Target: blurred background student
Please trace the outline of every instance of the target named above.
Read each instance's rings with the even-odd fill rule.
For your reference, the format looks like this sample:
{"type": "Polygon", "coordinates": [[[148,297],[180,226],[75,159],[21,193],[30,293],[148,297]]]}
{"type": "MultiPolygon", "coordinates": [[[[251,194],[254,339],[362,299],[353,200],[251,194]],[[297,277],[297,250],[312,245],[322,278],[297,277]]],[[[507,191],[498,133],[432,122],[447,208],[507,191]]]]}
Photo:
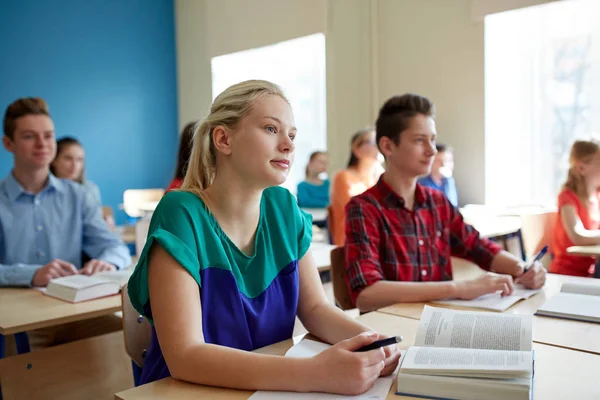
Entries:
{"type": "Polygon", "coordinates": [[[328,158],[327,153],[321,151],[317,151],[310,154],[309,162],[306,167],[306,180],[298,184],[297,191],[297,199],[300,207],[309,208],[325,208],[329,205],[330,179],[323,179],[319,176],[326,172],[328,167],[328,158]]]}
{"type": "Polygon", "coordinates": [[[332,243],[338,246],[344,245],[345,239],[345,207],[352,197],[362,193],[374,185],[377,181],[382,171],[381,165],[379,159],[379,153],[375,139],[375,131],[371,127],[357,132],[352,136],[350,158],[346,169],[340,171],[334,176],[331,194],[331,206],[330,210],[331,214],[330,227],[332,238],[332,243]]]}
{"type": "Polygon", "coordinates": [[[196,122],[189,122],[184,128],[181,134],[177,158],[177,163],[174,176],[166,190],[166,192],[180,188],[182,184],[190,157],[192,146],[192,141],[196,124],[196,122]]]}
{"type": "Polygon", "coordinates": [[[433,162],[430,174],[419,179],[418,184],[436,189],[444,193],[452,205],[456,207],[458,206],[458,197],[456,185],[453,177],[452,177],[454,165],[453,149],[451,147],[441,143],[436,144],[437,153],[433,162]]]}

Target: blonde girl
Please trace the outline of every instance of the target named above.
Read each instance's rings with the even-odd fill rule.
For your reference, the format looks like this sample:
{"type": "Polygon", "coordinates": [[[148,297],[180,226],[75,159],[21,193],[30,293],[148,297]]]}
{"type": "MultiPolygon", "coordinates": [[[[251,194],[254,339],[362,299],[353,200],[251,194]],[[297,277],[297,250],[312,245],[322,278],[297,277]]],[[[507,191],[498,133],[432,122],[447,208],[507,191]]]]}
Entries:
{"type": "Polygon", "coordinates": [[[390,374],[397,365],[399,354],[394,347],[361,353],[352,351],[377,339],[379,335],[348,316],[327,301],[309,248],[312,230],[310,217],[300,211],[293,196],[279,185],[285,181],[294,160],[294,140],[297,134],[291,106],[279,87],[266,81],[251,80],[231,86],[216,98],[208,116],[196,129],[191,157],[181,191],[168,192],[162,199],[153,216],[146,245],[129,284],[129,291],[133,305],[153,324],[152,339],[142,371],[141,384],[168,376],[201,384],[253,390],[315,391],[346,394],[359,394],[369,389],[380,375],[390,374]],[[310,332],[325,341],[337,345],[313,358],[295,359],[256,353],[251,351],[292,337],[296,315],[310,332]]]}

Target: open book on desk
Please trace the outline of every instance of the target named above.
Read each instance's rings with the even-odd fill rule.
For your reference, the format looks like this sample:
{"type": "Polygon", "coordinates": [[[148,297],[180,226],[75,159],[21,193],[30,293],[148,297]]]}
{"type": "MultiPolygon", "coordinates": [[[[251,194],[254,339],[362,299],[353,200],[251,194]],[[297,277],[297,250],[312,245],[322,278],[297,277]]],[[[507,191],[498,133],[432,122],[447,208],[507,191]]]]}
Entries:
{"type": "MultiPolygon", "coordinates": [[[[306,393],[273,391],[258,391],[249,398],[249,400],[329,400],[355,399],[372,400],[384,400],[386,399],[393,381],[395,374],[389,376],[378,378],[371,389],[361,395],[354,396],[350,396],[322,393],[306,393]]],[[[305,339],[290,348],[286,353],[286,357],[308,358],[314,356],[331,347],[331,345],[323,343],[305,339]]]]}
{"type": "Polygon", "coordinates": [[[563,283],[560,293],[552,297],[541,307],[537,310],[536,315],[570,319],[591,322],[600,323],[600,280],[589,278],[590,283],[563,283]]]}
{"type": "Polygon", "coordinates": [[[522,285],[516,284],[512,295],[502,297],[500,291],[493,293],[487,294],[471,300],[465,300],[455,299],[434,301],[434,303],[484,309],[502,312],[521,300],[525,300],[538,293],[542,290],[540,289],[527,289],[522,285]]]}
{"type": "Polygon", "coordinates": [[[44,293],[49,296],[70,302],[75,303],[107,296],[118,294],[123,286],[127,283],[133,271],[133,268],[112,272],[102,272],[91,275],[78,274],[57,278],[50,280],[44,293]]]}
{"type": "Polygon", "coordinates": [[[415,346],[410,347],[402,359],[397,381],[397,394],[443,399],[487,400],[504,398],[529,400],[532,396],[533,363],[532,340],[532,316],[522,315],[495,314],[482,312],[461,311],[425,306],[417,332],[415,346]]]}

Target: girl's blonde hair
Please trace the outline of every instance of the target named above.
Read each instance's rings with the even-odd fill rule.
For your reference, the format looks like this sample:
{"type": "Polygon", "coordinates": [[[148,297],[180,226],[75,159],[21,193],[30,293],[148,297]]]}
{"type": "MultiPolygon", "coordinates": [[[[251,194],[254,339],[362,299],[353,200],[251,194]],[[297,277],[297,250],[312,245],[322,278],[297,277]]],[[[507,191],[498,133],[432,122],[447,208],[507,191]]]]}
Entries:
{"type": "Polygon", "coordinates": [[[231,86],[217,96],[212,105],[209,114],[203,122],[195,127],[192,150],[188,166],[181,189],[187,191],[192,192],[202,197],[201,192],[208,188],[213,182],[216,171],[216,151],[212,137],[212,133],[215,127],[223,126],[229,129],[235,129],[241,119],[250,113],[255,102],[264,96],[269,95],[278,96],[289,103],[279,86],[270,82],[262,80],[248,80],[231,86]]]}
{"type": "Polygon", "coordinates": [[[569,167],[567,179],[563,185],[563,189],[567,189],[573,191],[586,205],[590,194],[587,191],[585,179],[578,171],[578,163],[589,163],[594,156],[600,149],[600,143],[596,140],[578,140],[573,143],[571,148],[569,160],[569,167]]]}

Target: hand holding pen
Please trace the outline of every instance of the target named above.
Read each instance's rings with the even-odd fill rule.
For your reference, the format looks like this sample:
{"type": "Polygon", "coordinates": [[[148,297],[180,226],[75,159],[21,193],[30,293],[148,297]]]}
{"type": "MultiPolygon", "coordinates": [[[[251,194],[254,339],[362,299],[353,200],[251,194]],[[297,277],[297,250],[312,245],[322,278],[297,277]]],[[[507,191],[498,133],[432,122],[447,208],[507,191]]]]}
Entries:
{"type": "Polygon", "coordinates": [[[546,270],[540,262],[541,258],[546,254],[548,250],[548,246],[544,246],[541,251],[537,254],[531,263],[527,264],[523,267],[523,272],[516,281],[516,283],[519,283],[530,289],[536,289],[540,288],[544,285],[546,277],[546,270]]]}

